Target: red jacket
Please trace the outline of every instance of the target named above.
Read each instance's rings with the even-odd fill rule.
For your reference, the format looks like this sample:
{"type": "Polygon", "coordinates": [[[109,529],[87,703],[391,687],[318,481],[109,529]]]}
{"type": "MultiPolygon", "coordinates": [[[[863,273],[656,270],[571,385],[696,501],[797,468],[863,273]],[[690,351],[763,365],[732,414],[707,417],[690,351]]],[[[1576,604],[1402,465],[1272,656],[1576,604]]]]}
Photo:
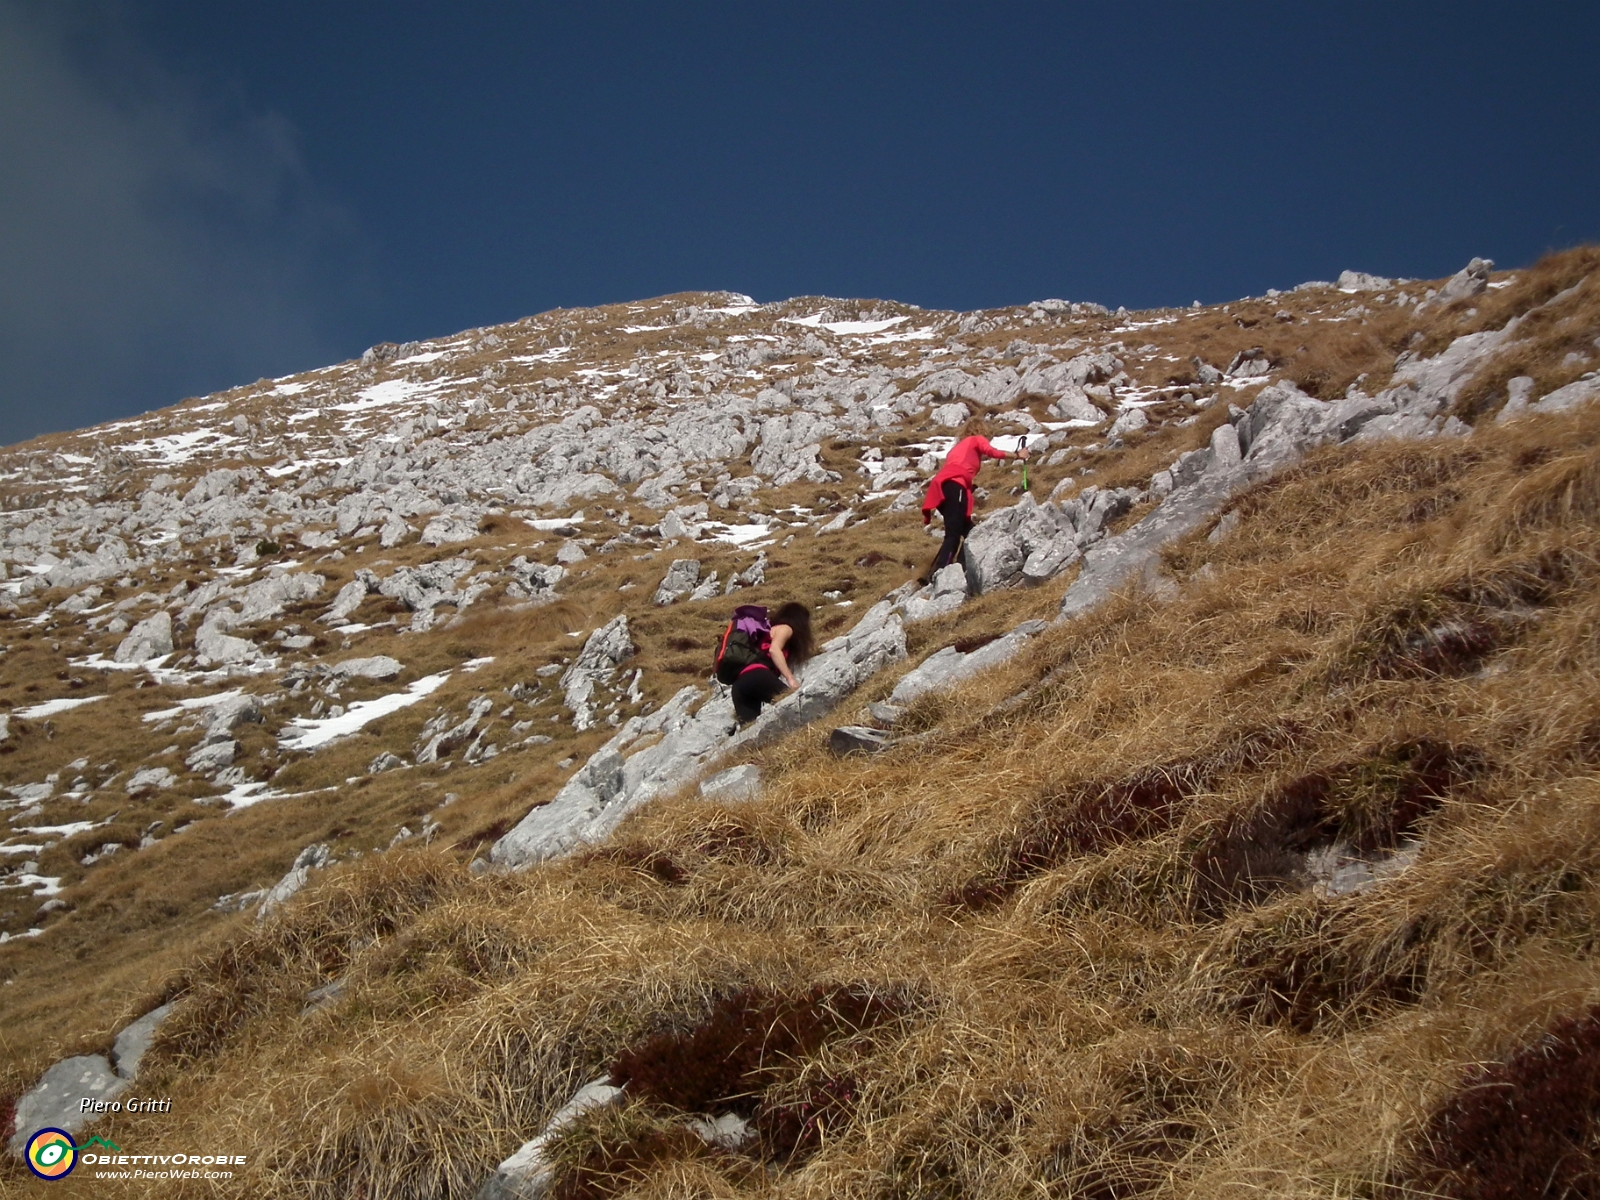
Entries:
{"type": "Polygon", "coordinates": [[[973,436],[958,441],[949,451],[941,468],[931,481],[922,506],[925,523],[943,500],[943,484],[947,481],[959,482],[966,490],[966,516],[970,519],[974,508],[973,485],[983,457],[1002,459],[1009,457],[1008,453],[997,449],[984,437],[973,436]]]}

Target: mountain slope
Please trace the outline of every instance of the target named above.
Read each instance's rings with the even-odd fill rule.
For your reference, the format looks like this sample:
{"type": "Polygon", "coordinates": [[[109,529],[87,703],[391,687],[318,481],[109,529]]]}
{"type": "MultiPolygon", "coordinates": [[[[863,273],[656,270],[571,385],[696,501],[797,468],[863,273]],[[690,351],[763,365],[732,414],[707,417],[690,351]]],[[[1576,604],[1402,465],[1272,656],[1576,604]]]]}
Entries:
{"type": "MultiPolygon", "coordinates": [[[[1116,316],[1056,305],[968,316],[818,300],[757,309],[720,296],[559,315],[229,394],[112,430],[13,450],[10,562],[24,565],[3,668],[14,701],[7,769],[40,879],[58,879],[70,907],[4,947],[15,1092],[60,1054],[99,1048],[133,1015],[177,999],[138,1083],[175,1095],[174,1116],[115,1116],[102,1126],[121,1145],[227,1144],[250,1156],[251,1193],[469,1194],[583,1082],[615,1069],[629,1102],[579,1121],[556,1147],[567,1188],[726,1191],[979,1195],[1227,1191],[1254,1182],[1288,1193],[1431,1179],[1449,1155],[1416,1150],[1469,1061],[1503,1057],[1554,1020],[1583,1021],[1593,997],[1587,825],[1593,769],[1595,419],[1592,408],[1499,423],[1483,396],[1521,377],[1535,405],[1593,371],[1594,256],[1579,251],[1418,314],[1422,284],[1353,294],[1320,287],[1214,310],[1116,316]],[[1154,476],[1283,379],[1328,398],[1405,382],[1415,362],[1475,434],[1330,446],[1251,485],[1161,557],[1162,587],[1101,602],[993,672],[910,702],[895,730],[918,736],[871,760],[823,758],[815,729],[750,752],[764,772],[759,800],[647,807],[606,844],[522,875],[472,875],[465,868],[621,724],[704,674],[726,580],[770,544],[757,600],[796,595],[827,608],[831,633],[922,565],[932,548],[883,476],[912,468],[961,394],[1051,438],[1035,491],[1130,488],[1113,538],[1159,506],[1154,476]],[[583,724],[557,687],[580,642],[622,610],[637,644],[583,724]],[[211,910],[217,895],[267,886],[313,841],[346,862],[267,922],[211,910]],[[756,1027],[792,1031],[784,1056],[742,1080],[686,1069],[756,1027]],[[175,658],[129,671],[94,671],[157,608],[175,621],[175,658]],[[692,539],[719,597],[656,606],[655,588],[692,539]],[[754,1118],[754,1148],[713,1152],[676,1115],[710,1110],[754,1118]],[[326,744],[329,703],[416,701],[326,744]],[[1047,394],[1022,381],[1099,354],[1111,361],[1047,394]],[[399,668],[386,679],[330,674],[344,660],[385,655],[399,668]],[[166,764],[174,784],[129,796],[129,773],[166,764]],[[442,762],[422,752],[488,700],[442,762]],[[255,704],[180,707],[221,691],[248,692],[255,704]],[[435,830],[381,855],[400,825],[435,830]],[[343,990],[304,1013],[307,993],[336,979],[343,990]],[[1117,446],[1086,410],[1118,411],[1117,446]],[[50,698],[104,700],[23,717],[50,698]]],[[[933,651],[1057,616],[1073,570],[1036,588],[997,590],[905,630],[910,662],[873,677],[839,713],[852,719],[933,651]]]]}

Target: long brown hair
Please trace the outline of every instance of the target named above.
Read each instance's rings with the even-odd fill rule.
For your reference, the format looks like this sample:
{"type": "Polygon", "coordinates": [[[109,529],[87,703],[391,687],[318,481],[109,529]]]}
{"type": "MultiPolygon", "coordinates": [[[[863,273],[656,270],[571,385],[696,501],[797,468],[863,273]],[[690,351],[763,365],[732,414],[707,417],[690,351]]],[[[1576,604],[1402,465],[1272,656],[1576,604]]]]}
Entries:
{"type": "Polygon", "coordinates": [[[958,440],[976,436],[987,438],[992,438],[992,426],[988,413],[980,412],[971,416],[959,431],[958,440]]]}
{"type": "Polygon", "coordinates": [[[790,627],[792,633],[784,649],[785,657],[791,662],[797,664],[804,662],[813,656],[815,648],[811,625],[811,612],[806,606],[798,602],[790,601],[777,608],[770,617],[770,624],[774,626],[782,624],[790,627]]]}

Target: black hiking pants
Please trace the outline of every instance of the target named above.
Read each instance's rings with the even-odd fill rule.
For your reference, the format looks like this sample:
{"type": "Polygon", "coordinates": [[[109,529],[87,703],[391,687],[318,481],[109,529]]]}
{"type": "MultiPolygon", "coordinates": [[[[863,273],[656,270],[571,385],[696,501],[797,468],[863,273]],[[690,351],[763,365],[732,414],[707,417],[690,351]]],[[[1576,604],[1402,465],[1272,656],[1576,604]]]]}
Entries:
{"type": "Polygon", "coordinates": [[[943,497],[937,508],[944,521],[944,535],[943,542],[930,570],[929,577],[944,567],[959,560],[966,537],[972,527],[972,522],[967,513],[967,489],[954,480],[946,480],[942,486],[943,497]]]}
{"type": "Polygon", "coordinates": [[[758,716],[764,703],[774,700],[785,692],[786,686],[780,676],[772,669],[764,666],[758,666],[746,670],[740,674],[732,686],[731,693],[737,720],[741,723],[747,723],[758,716]]]}

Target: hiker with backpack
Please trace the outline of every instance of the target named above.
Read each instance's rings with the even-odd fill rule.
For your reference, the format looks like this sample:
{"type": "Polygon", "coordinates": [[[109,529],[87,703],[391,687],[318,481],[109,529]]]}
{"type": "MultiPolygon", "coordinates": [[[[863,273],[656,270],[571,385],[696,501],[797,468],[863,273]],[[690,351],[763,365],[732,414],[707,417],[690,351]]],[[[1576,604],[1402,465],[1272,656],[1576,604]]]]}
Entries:
{"type": "Polygon", "coordinates": [[[943,465],[931,481],[922,506],[923,525],[929,526],[934,511],[939,511],[944,523],[944,539],[924,582],[931,579],[942,568],[959,559],[965,539],[973,525],[972,515],[974,507],[973,485],[984,458],[1028,460],[1029,454],[1024,437],[1015,452],[999,450],[987,439],[990,428],[987,416],[979,414],[969,419],[961,430],[959,438],[946,455],[943,465]]]}
{"type": "Polygon", "coordinates": [[[755,719],[763,705],[780,697],[787,690],[800,686],[792,670],[814,654],[810,610],[801,603],[790,601],[769,614],[765,606],[739,605],[723,636],[716,657],[717,679],[731,685],[736,718],[743,724],[755,719]]]}

